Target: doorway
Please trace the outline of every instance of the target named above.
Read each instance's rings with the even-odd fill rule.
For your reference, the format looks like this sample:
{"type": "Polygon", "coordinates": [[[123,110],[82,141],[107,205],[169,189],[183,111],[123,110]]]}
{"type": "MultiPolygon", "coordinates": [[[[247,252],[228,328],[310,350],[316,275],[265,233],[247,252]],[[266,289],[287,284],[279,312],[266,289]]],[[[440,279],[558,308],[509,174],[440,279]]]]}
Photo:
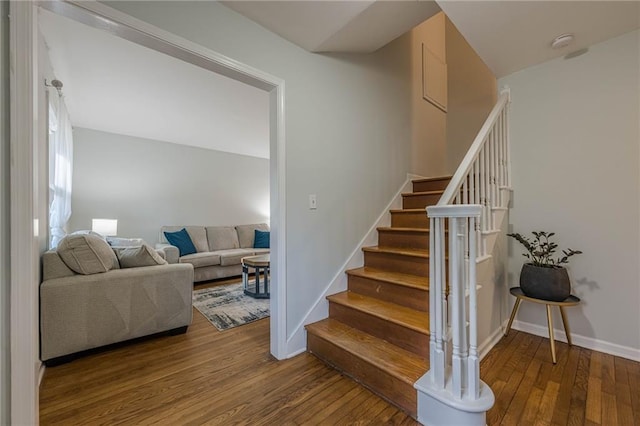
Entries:
{"type": "Polygon", "coordinates": [[[270,352],[278,359],[286,358],[286,249],[284,91],[283,80],[226,57],[187,40],[133,18],[98,2],[58,2],[35,4],[31,2],[12,1],[10,5],[11,16],[10,35],[11,54],[14,64],[11,74],[11,150],[14,158],[11,171],[11,251],[12,255],[11,298],[12,315],[11,328],[11,398],[12,422],[30,424],[37,423],[38,391],[38,304],[39,260],[37,222],[47,219],[37,216],[41,210],[34,186],[39,172],[39,156],[45,154],[37,151],[37,119],[34,112],[37,92],[37,55],[38,6],[53,12],[197,66],[247,84],[269,93],[270,159],[271,282],[271,299],[270,352]]]}

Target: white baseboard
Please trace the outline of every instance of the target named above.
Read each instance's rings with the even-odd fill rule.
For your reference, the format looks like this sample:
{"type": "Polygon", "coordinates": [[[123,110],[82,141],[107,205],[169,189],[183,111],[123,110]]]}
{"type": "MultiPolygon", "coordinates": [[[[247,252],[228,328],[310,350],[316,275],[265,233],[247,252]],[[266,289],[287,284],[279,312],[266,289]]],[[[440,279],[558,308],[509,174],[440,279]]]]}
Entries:
{"type": "Polygon", "coordinates": [[[479,357],[481,361],[490,351],[503,337],[506,326],[509,321],[505,321],[479,345],[479,357]]]}
{"type": "Polygon", "coordinates": [[[38,383],[38,387],[41,386],[41,385],[45,371],[46,368],[44,363],[41,363],[40,365],[39,372],[38,383]]]}
{"type": "Polygon", "coordinates": [[[402,207],[402,192],[412,192],[411,183],[412,179],[420,179],[422,176],[407,174],[407,178],[401,187],[357,246],[353,251],[347,260],[337,272],[334,277],[287,339],[287,357],[289,358],[299,354],[306,350],[306,331],[304,325],[319,321],[328,317],[328,302],[326,297],[346,290],[348,278],[346,274],[347,270],[362,266],[364,261],[364,256],[362,252],[362,247],[377,245],[377,227],[390,226],[391,218],[390,210],[402,207]]]}
{"type": "MultiPolygon", "coordinates": [[[[601,340],[571,333],[572,341],[574,345],[601,352],[617,356],[635,361],[640,361],[640,349],[632,348],[601,340]]],[[[516,320],[513,324],[512,328],[517,330],[547,338],[549,337],[547,327],[516,320]]],[[[567,343],[565,331],[554,328],[554,333],[555,339],[567,343]]]]}
{"type": "MultiPolygon", "coordinates": [[[[306,344],[305,347],[301,348],[298,350],[294,352],[288,353],[287,358],[292,358],[305,352],[306,350],[306,344]]],[[[306,337],[306,332],[305,334],[305,339],[306,337]]]]}

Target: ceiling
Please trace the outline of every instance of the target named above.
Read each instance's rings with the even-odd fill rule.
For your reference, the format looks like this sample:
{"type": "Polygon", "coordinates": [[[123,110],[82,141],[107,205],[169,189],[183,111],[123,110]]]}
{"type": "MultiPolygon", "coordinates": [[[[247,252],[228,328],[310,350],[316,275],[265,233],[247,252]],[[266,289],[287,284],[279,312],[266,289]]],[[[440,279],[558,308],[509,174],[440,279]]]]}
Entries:
{"type": "Polygon", "coordinates": [[[440,11],[438,4],[432,0],[380,0],[322,1],[314,0],[292,1],[222,1],[223,4],[277,34],[311,52],[373,52],[440,11]]]}
{"type": "Polygon", "coordinates": [[[498,78],[521,69],[552,59],[633,30],[640,27],[640,1],[487,1],[413,0],[361,1],[229,1],[224,4],[263,26],[311,52],[373,52],[442,9],[498,78]],[[568,31],[575,34],[575,43],[560,50],[552,50],[549,45],[555,37],[568,31]]]}
{"type": "Polygon", "coordinates": [[[640,2],[636,1],[439,1],[441,8],[497,77],[501,77],[536,64],[571,53],[594,44],[636,29],[640,27],[640,2]],[[550,47],[552,39],[564,33],[574,33],[575,41],[565,48],[555,50],[550,47]]]}
{"type": "Polygon", "coordinates": [[[40,9],[40,29],[44,37],[56,78],[64,82],[63,92],[73,126],[186,145],[269,159],[269,94],[263,91],[136,44],[50,12],[40,9]]]}

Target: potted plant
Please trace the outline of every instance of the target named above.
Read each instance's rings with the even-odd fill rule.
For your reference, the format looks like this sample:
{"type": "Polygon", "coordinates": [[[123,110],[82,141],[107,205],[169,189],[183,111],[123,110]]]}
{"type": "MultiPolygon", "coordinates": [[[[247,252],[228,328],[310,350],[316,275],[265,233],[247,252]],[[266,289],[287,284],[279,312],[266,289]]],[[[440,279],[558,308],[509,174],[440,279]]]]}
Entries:
{"type": "Polygon", "coordinates": [[[571,287],[567,270],[562,265],[567,264],[571,256],[582,253],[581,251],[572,249],[562,250],[563,256],[553,257],[558,245],[550,240],[556,233],[540,231],[532,232],[534,239],[527,238],[518,233],[506,234],[520,242],[528,251],[522,255],[530,261],[522,266],[520,278],[520,286],[524,294],[533,298],[554,301],[563,301],[571,294],[571,287]]]}

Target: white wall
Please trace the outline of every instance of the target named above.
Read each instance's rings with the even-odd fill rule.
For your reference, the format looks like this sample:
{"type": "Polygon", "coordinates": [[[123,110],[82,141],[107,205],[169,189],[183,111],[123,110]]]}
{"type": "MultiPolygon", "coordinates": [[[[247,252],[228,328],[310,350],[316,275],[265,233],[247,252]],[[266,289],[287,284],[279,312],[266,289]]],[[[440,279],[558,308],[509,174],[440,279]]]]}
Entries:
{"type": "MultiPolygon", "coordinates": [[[[499,86],[508,85],[511,89],[512,101],[511,129],[514,201],[510,216],[513,232],[528,233],[533,230],[556,231],[560,248],[571,247],[585,252],[570,261],[569,269],[574,293],[584,301],[579,307],[567,309],[573,335],[586,337],[582,341],[593,345],[601,344],[595,340],[628,348],[640,358],[640,231],[639,132],[640,110],[639,32],[635,31],[590,47],[589,52],[569,60],[557,59],[515,73],[499,80],[499,86]]],[[[524,322],[546,327],[543,307],[524,303],[518,318],[524,322]]],[[[509,259],[510,285],[516,285],[523,260],[521,246],[512,240],[509,259]]],[[[609,345],[609,350],[625,349],[609,345]]]]}
{"type": "Polygon", "coordinates": [[[72,215],[69,226],[70,230],[91,229],[91,218],[118,219],[118,235],[124,237],[140,237],[152,245],[157,242],[161,225],[232,225],[267,222],[269,214],[269,160],[194,147],[145,139],[82,128],[74,128],[74,164],[72,202],[72,215]]]}
{"type": "Polygon", "coordinates": [[[8,24],[8,2],[0,2],[0,424],[10,424],[10,384],[9,357],[10,349],[9,298],[10,278],[9,274],[10,258],[10,244],[9,235],[10,231],[9,202],[10,197],[9,188],[10,165],[9,160],[9,71],[8,65],[9,47],[8,24]]]}
{"type": "Polygon", "coordinates": [[[291,332],[326,287],[404,180],[409,168],[410,126],[409,93],[409,46],[395,42],[375,54],[350,55],[346,54],[323,55],[309,53],[216,2],[116,2],[108,3],[113,7],[232,58],[284,79],[286,87],[285,112],[286,154],[287,246],[287,334],[291,332]],[[317,194],[318,210],[308,210],[308,194],[317,194]]]}

